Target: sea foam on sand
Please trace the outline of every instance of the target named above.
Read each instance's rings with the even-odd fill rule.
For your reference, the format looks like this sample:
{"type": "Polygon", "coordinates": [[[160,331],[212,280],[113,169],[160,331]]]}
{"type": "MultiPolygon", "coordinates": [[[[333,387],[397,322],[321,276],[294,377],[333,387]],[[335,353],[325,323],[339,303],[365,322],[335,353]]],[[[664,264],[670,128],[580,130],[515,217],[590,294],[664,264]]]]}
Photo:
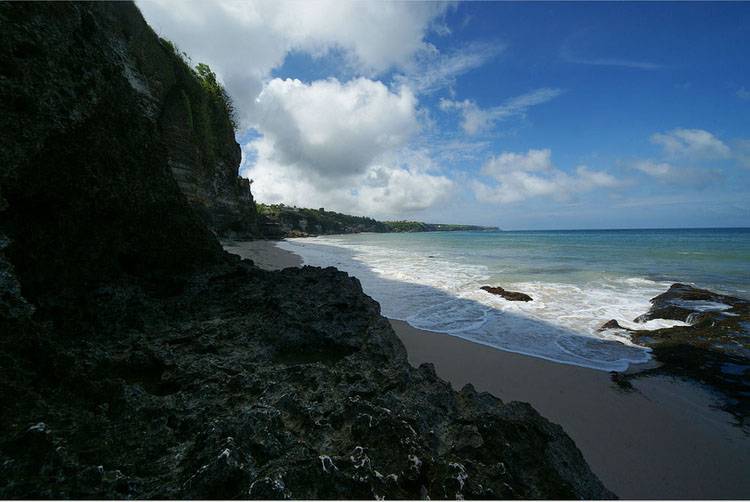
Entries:
{"type": "Polygon", "coordinates": [[[669,283],[639,278],[604,276],[582,284],[538,281],[518,281],[499,285],[528,294],[534,299],[530,302],[513,302],[479,289],[500,272],[480,264],[463,263],[437,255],[371,245],[333,237],[286,240],[279,247],[299,254],[307,265],[334,266],[355,276],[361,281],[364,291],[380,303],[383,315],[393,319],[403,320],[420,329],[445,333],[504,350],[606,371],[625,371],[630,364],[648,362],[650,350],[633,344],[624,330],[615,329],[599,331],[601,325],[612,318],[625,328],[654,329],[686,324],[679,321],[659,319],[637,324],[632,320],[650,309],[649,299],[669,288],[669,283]]]}

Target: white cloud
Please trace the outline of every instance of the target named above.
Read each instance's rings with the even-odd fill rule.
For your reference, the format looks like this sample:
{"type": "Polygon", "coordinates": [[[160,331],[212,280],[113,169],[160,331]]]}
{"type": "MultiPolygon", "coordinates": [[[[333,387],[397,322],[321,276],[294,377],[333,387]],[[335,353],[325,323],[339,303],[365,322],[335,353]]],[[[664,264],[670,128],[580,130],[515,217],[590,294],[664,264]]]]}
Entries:
{"type": "Polygon", "coordinates": [[[416,97],[406,87],[394,92],[380,82],[361,78],[344,83],[331,79],[307,84],[300,81],[275,79],[269,82],[257,100],[258,121],[256,127],[263,136],[245,146],[247,163],[242,167],[242,174],[255,180],[253,191],[259,201],[314,207],[324,206],[334,210],[379,216],[413,212],[428,208],[446,196],[454,183],[440,174],[428,154],[409,149],[408,144],[419,128],[416,97]]]}
{"type": "Polygon", "coordinates": [[[478,200],[491,203],[506,204],[522,201],[531,198],[545,196],[560,201],[569,200],[572,196],[599,188],[612,188],[621,185],[621,181],[606,172],[593,170],[583,165],[577,167],[573,175],[553,167],[551,160],[551,153],[549,149],[531,150],[525,153],[505,152],[487,161],[482,169],[482,173],[493,178],[497,183],[490,185],[477,181],[472,182],[472,187],[478,200]]]}
{"type": "Polygon", "coordinates": [[[302,174],[333,177],[361,174],[382,154],[402,148],[418,129],[416,97],[404,86],[396,94],[380,82],[360,78],[344,83],[332,79],[306,84],[298,80],[275,79],[269,82],[257,100],[256,107],[257,116],[255,126],[273,147],[272,156],[277,163],[303,168],[302,174]]]}
{"type": "Polygon", "coordinates": [[[470,100],[456,101],[445,99],[441,99],[440,106],[443,111],[457,110],[462,116],[462,127],[466,133],[472,135],[492,127],[495,122],[507,119],[514,116],[523,116],[530,107],[550,101],[561,94],[563,90],[552,88],[541,88],[510,99],[501,105],[495,107],[483,109],[478,106],[475,102],[470,100]]]}
{"type": "Polygon", "coordinates": [[[429,208],[446,198],[453,188],[454,183],[445,176],[430,174],[416,167],[395,167],[391,165],[380,165],[373,168],[368,175],[368,181],[377,181],[371,184],[366,182],[359,190],[359,197],[356,203],[356,207],[361,207],[365,214],[385,214],[396,215],[415,212],[429,208]]]}
{"type": "Polygon", "coordinates": [[[613,58],[585,58],[573,56],[569,54],[563,54],[563,58],[566,62],[595,66],[611,66],[628,68],[646,70],[654,70],[661,69],[662,65],[650,62],[613,58]]]}
{"type": "Polygon", "coordinates": [[[750,100],[750,90],[744,87],[740,87],[736,92],[737,97],[743,100],[750,100]]]}
{"type": "Polygon", "coordinates": [[[616,57],[587,57],[574,53],[571,49],[568,41],[562,47],[560,53],[562,60],[570,63],[594,66],[606,66],[627,68],[645,70],[657,70],[663,68],[662,65],[648,61],[638,60],[616,57]]]}
{"type": "Polygon", "coordinates": [[[705,187],[722,179],[722,172],[718,169],[694,167],[664,162],[660,162],[649,159],[639,159],[630,164],[631,167],[648,175],[663,183],[676,186],[678,185],[696,188],[700,188],[705,187]]]}
{"type": "Polygon", "coordinates": [[[651,141],[656,144],[661,146],[665,154],[670,157],[686,159],[695,161],[702,160],[709,160],[724,159],[730,157],[730,148],[715,136],[707,131],[699,129],[687,129],[679,128],[663,133],[656,133],[651,136],[651,141]]]}
{"type": "Polygon", "coordinates": [[[416,94],[429,93],[455,85],[456,78],[460,75],[479,67],[505,50],[505,45],[497,43],[484,44],[478,43],[473,43],[464,48],[443,54],[436,50],[426,51],[421,51],[407,67],[405,74],[395,76],[395,82],[411,87],[416,94]]]}
{"type": "Polygon", "coordinates": [[[456,76],[478,66],[501,49],[476,45],[443,55],[424,39],[429,31],[447,34],[443,16],[449,4],[442,2],[342,2],[337,0],[220,2],[143,0],[137,2],[145,17],[158,33],[172,40],[196,61],[208,63],[218,74],[239,109],[243,126],[254,128],[261,136],[243,146],[244,158],[241,174],[254,179],[253,192],[260,201],[330,208],[362,214],[389,215],[419,211],[436,203],[449,193],[454,183],[442,174],[427,155],[410,147],[425,115],[418,107],[416,92],[429,92],[453,84],[456,76]],[[292,79],[271,78],[273,70],[282,66],[288,53],[306,53],[315,58],[330,56],[340,59],[340,74],[372,77],[395,69],[401,76],[392,88],[372,78],[356,78],[343,82],[333,78],[308,82],[292,79]]]}
{"type": "Polygon", "coordinates": [[[254,100],[261,91],[272,70],[281,66],[288,52],[299,51],[319,57],[334,51],[342,53],[348,65],[361,74],[372,75],[394,68],[407,67],[419,53],[435,51],[424,39],[434,22],[447,8],[447,4],[436,2],[394,2],[384,3],[373,1],[350,2],[333,0],[285,1],[215,1],[139,0],[138,6],[151,26],[160,34],[172,40],[195,60],[208,63],[222,79],[244,116],[252,116],[254,100]]]}
{"type": "Polygon", "coordinates": [[[445,199],[454,188],[454,182],[440,174],[424,152],[402,152],[398,155],[385,155],[358,174],[337,179],[336,183],[306,171],[304,166],[278,163],[275,159],[274,149],[267,138],[259,138],[244,147],[257,158],[253,164],[244,168],[244,174],[255,181],[253,188],[256,199],[262,202],[275,203],[281,202],[302,207],[323,207],[343,212],[385,218],[390,218],[427,209],[445,199]]]}
{"type": "Polygon", "coordinates": [[[504,174],[513,171],[548,171],[553,168],[551,160],[551,149],[538,150],[530,149],[526,154],[522,153],[504,152],[498,156],[492,158],[483,166],[482,170],[483,174],[494,177],[502,176],[504,174]]]}
{"type": "Polygon", "coordinates": [[[657,162],[650,160],[639,160],[633,163],[632,167],[651,176],[658,177],[666,177],[672,175],[674,171],[674,167],[671,164],[663,162],[657,162]]]}

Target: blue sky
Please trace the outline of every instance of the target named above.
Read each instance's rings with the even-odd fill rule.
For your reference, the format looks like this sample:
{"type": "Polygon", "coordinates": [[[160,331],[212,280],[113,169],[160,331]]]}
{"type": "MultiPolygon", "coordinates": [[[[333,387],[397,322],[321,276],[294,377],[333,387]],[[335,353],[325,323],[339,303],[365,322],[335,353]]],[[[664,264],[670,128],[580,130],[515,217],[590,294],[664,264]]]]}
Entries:
{"type": "Polygon", "coordinates": [[[196,61],[206,62],[215,69],[240,108],[243,128],[238,137],[244,152],[242,173],[254,180],[253,190],[259,200],[326,208],[378,217],[495,225],[509,229],[750,226],[750,3],[461,3],[295,2],[174,3],[142,1],[138,5],[158,33],[173,40],[196,61]]]}

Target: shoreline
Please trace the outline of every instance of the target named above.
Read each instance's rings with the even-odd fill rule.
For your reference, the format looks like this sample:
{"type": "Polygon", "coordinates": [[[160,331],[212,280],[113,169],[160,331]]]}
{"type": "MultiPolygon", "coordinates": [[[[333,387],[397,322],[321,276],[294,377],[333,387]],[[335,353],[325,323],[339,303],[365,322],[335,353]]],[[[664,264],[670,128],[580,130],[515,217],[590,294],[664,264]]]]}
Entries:
{"type": "MultiPolygon", "coordinates": [[[[389,319],[391,326],[406,348],[410,364],[417,366],[424,363],[432,363],[439,377],[449,382],[457,390],[471,382],[478,391],[486,391],[505,401],[522,401],[530,403],[542,416],[562,426],[581,451],[592,470],[606,486],[622,498],[635,499],[745,499],[750,497],[750,479],[745,474],[750,458],[750,436],[734,425],[732,415],[717,408],[717,399],[714,393],[698,384],[672,377],[650,375],[632,380],[634,391],[625,391],[612,382],[608,372],[556,362],[498,349],[449,335],[417,329],[403,321],[389,319]]],[[[258,266],[269,270],[302,265],[302,259],[294,253],[277,247],[276,241],[224,242],[226,250],[254,260],[258,266]]],[[[640,366],[628,372],[644,369],[640,366]]]]}
{"type": "Polygon", "coordinates": [[[459,389],[469,382],[479,391],[486,391],[505,401],[529,402],[541,415],[562,427],[575,442],[594,472],[606,486],[622,498],[633,499],[654,498],[658,499],[743,498],[750,496],[750,481],[745,474],[750,457],[750,437],[732,423],[732,415],[716,408],[716,398],[713,392],[697,384],[667,376],[647,376],[633,380],[634,391],[623,391],[611,380],[608,372],[555,362],[497,349],[445,334],[420,330],[403,321],[389,320],[394,330],[406,347],[410,363],[415,366],[425,363],[434,364],[437,375],[459,389]]]}

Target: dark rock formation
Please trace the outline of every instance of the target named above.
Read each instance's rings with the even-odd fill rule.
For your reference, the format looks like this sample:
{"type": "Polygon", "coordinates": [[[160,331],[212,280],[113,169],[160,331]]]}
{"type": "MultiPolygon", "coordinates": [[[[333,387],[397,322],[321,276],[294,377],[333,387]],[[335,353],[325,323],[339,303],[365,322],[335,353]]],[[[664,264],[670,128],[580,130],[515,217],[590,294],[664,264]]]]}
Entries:
{"type": "Polygon", "coordinates": [[[683,375],[710,385],[726,394],[729,400],[728,409],[736,414],[743,424],[750,415],[750,327],[750,302],[744,299],[724,295],[682,284],[673,284],[668,291],[652,299],[652,306],[649,312],[636,318],[636,322],[645,322],[652,319],[668,319],[688,322],[689,326],[678,326],[656,330],[631,330],[631,339],[636,343],[653,348],[653,355],[665,365],[658,371],[666,371],[673,374],[683,375]]]}
{"type": "Polygon", "coordinates": [[[223,252],[196,209],[201,203],[215,219],[222,192],[233,198],[229,173],[217,190],[204,188],[236,160],[236,149],[229,137],[202,145],[207,138],[223,138],[219,120],[202,122],[210,129],[199,134],[185,125],[188,108],[173,97],[184,91],[193,109],[193,98],[177,57],[155,36],[131,3],[0,4],[0,97],[2,210],[0,219],[0,498],[415,498],[427,496],[442,498],[611,498],[567,435],[524,403],[506,403],[468,387],[456,393],[427,366],[410,368],[404,349],[373,300],[363,294],[357,280],[335,270],[307,268],[268,273],[223,252]],[[205,177],[179,178],[184,164],[207,169],[205,177]]]}
{"type": "Polygon", "coordinates": [[[634,390],[633,386],[627,376],[619,372],[614,371],[610,372],[610,380],[617,385],[622,391],[630,392],[634,390]]]}
{"type": "Polygon", "coordinates": [[[418,498],[424,494],[434,498],[606,498],[611,496],[590,472],[577,448],[561,429],[542,418],[528,404],[508,403],[466,387],[458,394],[436,376],[431,366],[409,367],[403,347],[372,300],[362,294],[358,282],[340,271],[308,268],[265,273],[246,262],[221,266],[199,275],[184,277],[181,295],[166,297],[149,293],[135,283],[98,289],[63,330],[38,326],[27,332],[8,331],[2,342],[4,361],[0,396],[6,405],[0,414],[0,498],[125,498],[372,498],[418,498]]]}
{"type": "Polygon", "coordinates": [[[603,331],[611,329],[619,329],[623,330],[627,328],[624,328],[619,324],[617,320],[613,319],[611,319],[600,326],[597,330],[598,331],[603,331]]]}
{"type": "Polygon", "coordinates": [[[163,93],[171,86],[168,54],[132,4],[124,3],[83,5],[66,3],[37,4],[5,3],[0,5],[0,128],[4,140],[0,155],[0,186],[9,206],[1,215],[1,229],[11,241],[5,252],[16,269],[27,298],[34,299],[74,287],[95,285],[124,273],[173,273],[220,261],[221,248],[179,191],[168,163],[167,147],[158,123],[163,93]],[[150,68],[150,82],[137,68],[150,68]]]}
{"type": "Polygon", "coordinates": [[[492,294],[500,296],[510,301],[525,301],[523,302],[534,301],[529,295],[519,292],[514,292],[505,290],[501,287],[482,286],[480,289],[492,294]]]}
{"type": "Polygon", "coordinates": [[[750,305],[749,301],[715,293],[711,291],[684,284],[676,283],[670,287],[668,291],[651,299],[652,306],[648,312],[636,318],[634,322],[645,322],[656,318],[675,320],[696,324],[703,318],[727,317],[723,312],[731,307],[743,309],[750,305]]]}

